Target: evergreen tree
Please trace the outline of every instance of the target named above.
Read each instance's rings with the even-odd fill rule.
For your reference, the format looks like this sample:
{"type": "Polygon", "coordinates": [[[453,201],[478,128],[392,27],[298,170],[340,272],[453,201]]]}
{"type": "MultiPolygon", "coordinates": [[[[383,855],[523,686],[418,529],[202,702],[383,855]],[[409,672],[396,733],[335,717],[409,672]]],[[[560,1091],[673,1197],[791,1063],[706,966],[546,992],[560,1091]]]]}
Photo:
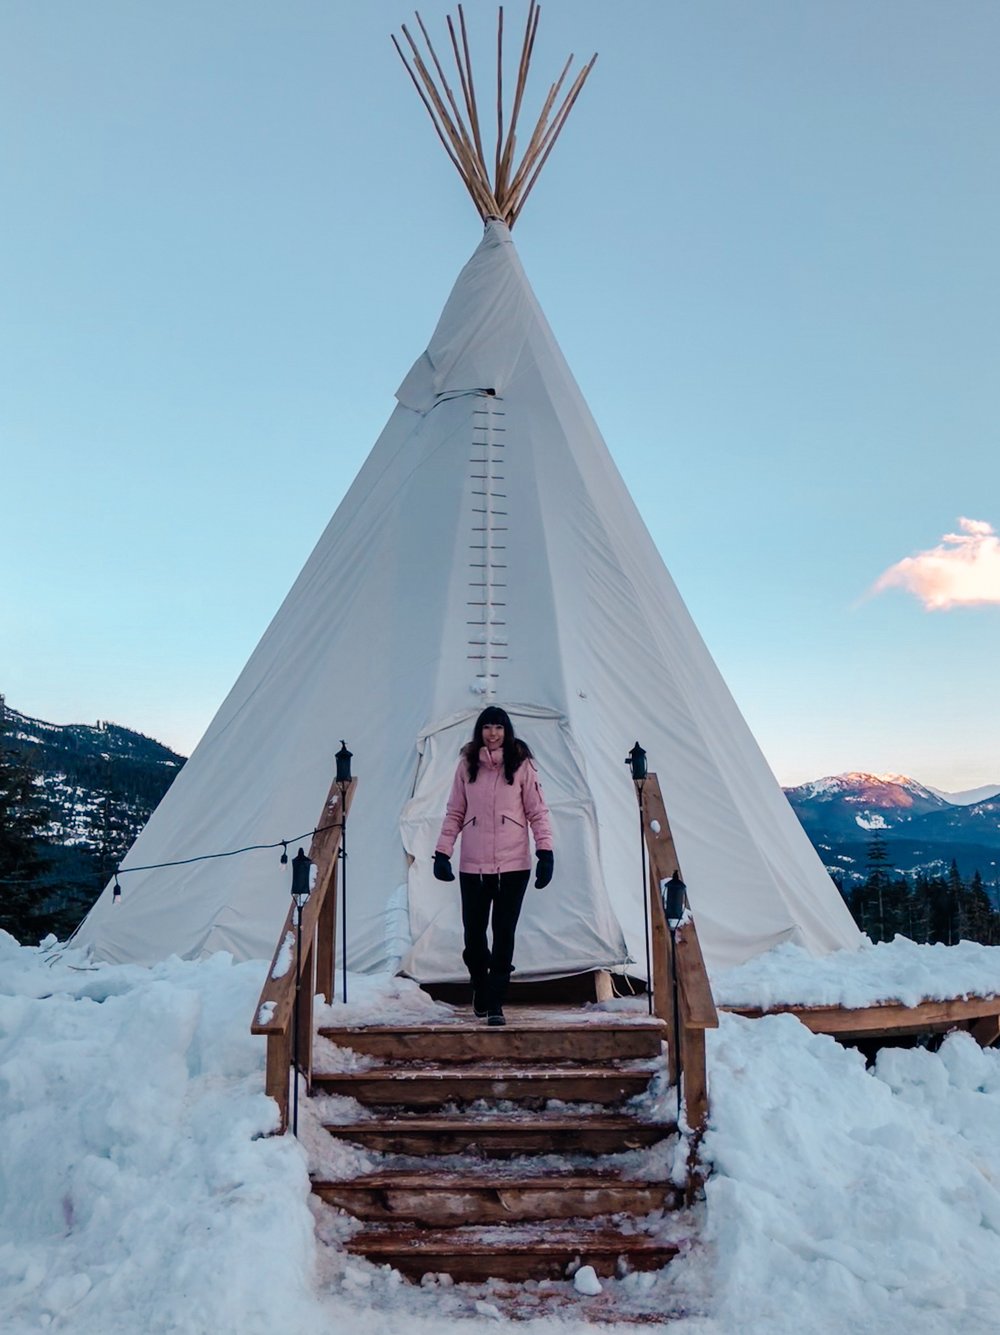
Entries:
{"type": "Polygon", "coordinates": [[[875,831],[868,847],[867,861],[868,873],[866,881],[852,893],[851,907],[859,927],[875,942],[889,940],[894,933],[887,918],[887,903],[891,882],[890,878],[888,845],[879,831],[875,831]]]}
{"type": "Polygon", "coordinates": [[[910,887],[908,882],[903,875],[888,883],[883,892],[884,916],[883,920],[884,940],[892,941],[897,935],[903,935],[912,940],[912,913],[910,887]]]}
{"type": "Polygon", "coordinates": [[[981,874],[977,869],[963,896],[964,903],[963,920],[967,939],[986,944],[997,944],[1000,922],[986,892],[981,874]]]}
{"type": "Polygon", "coordinates": [[[909,929],[906,934],[916,943],[928,943],[931,938],[931,899],[928,881],[925,873],[919,872],[916,877],[912,892],[909,899],[909,929]]]}
{"type": "Polygon", "coordinates": [[[927,881],[927,893],[929,904],[929,942],[938,944],[953,944],[953,930],[952,909],[949,899],[948,885],[942,876],[937,876],[927,881]]]}
{"type": "Polygon", "coordinates": [[[947,944],[954,945],[968,935],[968,925],[966,921],[966,906],[965,901],[966,889],[958,869],[956,860],[953,858],[950,865],[947,880],[947,900],[950,928],[947,944]]]}
{"type": "Polygon", "coordinates": [[[0,927],[22,941],[30,936],[39,911],[40,891],[38,879],[45,869],[43,834],[49,817],[45,802],[34,781],[34,774],[21,751],[12,744],[12,728],[6,712],[4,697],[0,694],[0,927]]]}

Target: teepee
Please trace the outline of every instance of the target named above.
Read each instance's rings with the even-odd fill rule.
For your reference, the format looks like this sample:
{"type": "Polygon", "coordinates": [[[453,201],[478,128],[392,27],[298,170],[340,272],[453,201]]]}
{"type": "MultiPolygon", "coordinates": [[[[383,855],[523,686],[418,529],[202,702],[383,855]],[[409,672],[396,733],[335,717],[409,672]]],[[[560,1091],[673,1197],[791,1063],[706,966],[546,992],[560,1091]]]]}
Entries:
{"type": "MultiPolygon", "coordinates": [[[[348,966],[360,972],[394,968],[424,982],[462,978],[459,896],[431,876],[433,850],[457,756],[485,702],[504,705],[535,753],[553,817],[557,876],[545,892],[529,891],[518,936],[517,977],[552,977],[601,968],[644,974],[643,891],[636,798],[623,757],[638,736],[657,769],[709,969],[729,967],[786,940],[818,953],[858,944],[859,934],[736,707],[638,514],[525,276],[510,235],[594,61],[566,85],[570,62],[551,88],[519,164],[513,151],[539,13],[531,0],[507,126],[501,92],[492,172],[487,165],[464,18],[447,25],[457,70],[456,95],[422,25],[423,46],[404,28],[398,51],[486,226],[483,238],[458,277],[428,346],[397,390],[397,407],[296,582],[195,751],[122,864],[124,870],[271,842],[311,828],[327,794],[340,737],[349,739],[359,783],[349,823],[348,966]]],[[[272,850],[123,874],[120,904],[107,888],[77,935],[105,959],[140,962],[227,950],[239,958],[270,957],[286,910],[289,878],[272,850]]],[[[501,10],[498,79],[504,66],[501,10]]]]}

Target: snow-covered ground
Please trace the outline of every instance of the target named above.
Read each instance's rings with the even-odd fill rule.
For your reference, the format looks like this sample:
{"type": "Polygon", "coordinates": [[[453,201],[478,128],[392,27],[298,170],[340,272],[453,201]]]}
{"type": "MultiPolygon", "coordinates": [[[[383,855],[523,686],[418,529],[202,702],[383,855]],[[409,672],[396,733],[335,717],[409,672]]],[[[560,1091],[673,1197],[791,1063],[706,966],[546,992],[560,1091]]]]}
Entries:
{"type": "MultiPolygon", "coordinates": [[[[501,1294],[438,1283],[411,1287],[389,1271],[346,1256],[338,1244],[351,1222],[310,1202],[306,1145],[269,1135],[276,1113],[263,1092],[263,1043],[247,1032],[266,964],[235,964],[223,954],[200,963],[167,962],[154,968],[90,965],[81,951],[49,955],[0,935],[0,1329],[8,1335],[57,1330],[80,1335],[225,1335],[413,1332],[424,1335],[504,1323],[501,1294]]],[[[712,1118],[704,1147],[714,1166],[703,1202],[686,1221],[697,1241],[660,1276],[633,1276],[590,1296],[587,1285],[524,1286],[523,1311],[544,1314],[516,1326],[527,1335],[570,1331],[612,1317],[616,1296],[649,1313],[687,1314],[671,1322],[670,1331],[703,1335],[996,1332],[1000,1321],[1000,1052],[980,1050],[965,1034],[949,1037],[939,1051],[887,1049],[870,1072],[858,1055],[780,1015],[754,1022],[727,1016],[709,1042],[712,1118]]],[[[352,979],[351,1019],[435,1007],[405,982],[352,979]]],[[[954,949],[933,970],[954,968],[958,992],[973,962],[954,949]]],[[[373,1164],[375,1157],[352,1151],[336,1160],[341,1172],[373,1164]]],[[[771,962],[775,974],[800,965],[785,950],[771,962]]],[[[974,962],[997,973],[1000,949],[974,962]]],[[[829,980],[817,984],[817,997],[830,1000],[829,980]]]]}
{"type": "Polygon", "coordinates": [[[912,1006],[925,999],[1000,995],[1000,948],[963,941],[954,946],[916,944],[899,936],[893,942],[873,944],[865,939],[857,950],[839,950],[817,959],[796,945],[784,944],[733,969],[712,977],[713,993],[719,1005],[767,1009],[786,1004],[863,1008],[888,1000],[912,1006]]]}

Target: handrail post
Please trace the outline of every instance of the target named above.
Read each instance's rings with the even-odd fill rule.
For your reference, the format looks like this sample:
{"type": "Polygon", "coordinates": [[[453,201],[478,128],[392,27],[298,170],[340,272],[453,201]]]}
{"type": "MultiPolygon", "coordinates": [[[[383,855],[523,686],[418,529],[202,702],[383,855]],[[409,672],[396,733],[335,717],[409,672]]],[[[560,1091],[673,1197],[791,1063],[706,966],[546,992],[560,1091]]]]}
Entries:
{"type": "Polygon", "coordinates": [[[334,857],[329,886],[323,901],[318,918],[316,942],[316,993],[322,995],[328,1005],[334,999],[335,938],[338,891],[338,859],[334,857]]]}
{"type": "Polygon", "coordinates": [[[301,914],[301,949],[299,945],[294,903],[290,905],[258,1002],[251,1028],[253,1034],[267,1037],[265,1091],[278,1103],[278,1133],[288,1130],[290,1106],[290,1068],[294,1064],[305,1078],[307,1090],[311,1085],[313,1053],[313,998],[321,991],[327,1001],[333,1001],[334,924],[336,920],[337,862],[344,825],[358,781],[354,778],[345,783],[334,780],[316,826],[308,856],[316,867],[316,882],[301,914]],[[296,997],[296,972],[300,970],[300,983],[296,997]]]}
{"type": "Polygon", "coordinates": [[[313,1002],[316,994],[315,981],[315,956],[314,941],[311,937],[303,946],[302,979],[298,1000],[298,1050],[295,1054],[295,1064],[304,1079],[307,1094],[311,1088],[313,1041],[312,1030],[313,1002]]]}
{"type": "Polygon", "coordinates": [[[670,1082],[682,1090],[688,1128],[692,1136],[691,1169],[693,1182],[697,1147],[709,1115],[705,1029],[718,1026],[718,1017],[690,906],[670,941],[659,884],[675,873],[680,877],[680,865],[657,776],[649,772],[638,795],[643,813],[643,827],[650,867],[649,890],[652,927],[654,1008],[657,1015],[669,1025],[668,1057],[670,1082]]]}

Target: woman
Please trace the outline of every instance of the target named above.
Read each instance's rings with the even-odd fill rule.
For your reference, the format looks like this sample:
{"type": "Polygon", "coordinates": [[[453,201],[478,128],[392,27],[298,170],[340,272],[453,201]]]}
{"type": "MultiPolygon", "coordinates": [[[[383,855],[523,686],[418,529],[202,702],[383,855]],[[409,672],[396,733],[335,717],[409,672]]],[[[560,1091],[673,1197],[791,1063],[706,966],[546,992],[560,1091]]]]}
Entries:
{"type": "Polygon", "coordinates": [[[464,934],[463,958],[472,979],[474,1013],[492,1025],[505,1024],[502,1006],[512,968],[515,931],[530,873],[531,859],[527,827],[531,828],[537,855],[535,888],[544,888],[552,878],[554,860],[549,816],[530,749],[516,737],[508,714],[496,706],[483,709],[476,722],[471,741],[462,748],[435,854],[433,875],[442,882],[455,880],[450,861],[456,839],[461,835],[460,880],[464,934]],[[492,951],[486,940],[492,910],[492,951]]]}

